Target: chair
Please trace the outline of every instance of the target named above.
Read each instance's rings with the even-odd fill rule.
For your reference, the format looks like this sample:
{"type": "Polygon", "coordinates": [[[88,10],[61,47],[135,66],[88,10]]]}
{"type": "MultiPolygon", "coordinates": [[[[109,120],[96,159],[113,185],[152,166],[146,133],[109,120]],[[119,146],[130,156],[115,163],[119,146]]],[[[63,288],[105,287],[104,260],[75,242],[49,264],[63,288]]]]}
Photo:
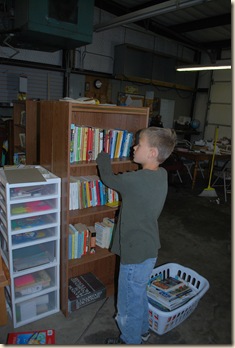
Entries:
{"type": "Polygon", "coordinates": [[[226,203],[227,201],[227,193],[230,193],[231,191],[231,160],[229,160],[225,162],[223,166],[215,168],[213,174],[213,175],[215,178],[214,182],[212,183],[212,187],[221,186],[223,186],[224,190],[224,198],[226,203]],[[221,182],[222,180],[222,183],[218,184],[219,180],[221,182]]]}
{"type": "Polygon", "coordinates": [[[169,174],[170,174],[174,177],[177,176],[181,184],[183,181],[180,174],[180,173],[183,169],[183,164],[181,160],[177,154],[173,153],[172,153],[168,159],[161,164],[161,166],[165,168],[169,174]]]}
{"type": "MultiPolygon", "coordinates": [[[[187,159],[183,157],[181,159],[183,164],[186,168],[191,180],[193,180],[192,175],[191,169],[192,169],[194,165],[194,161],[187,159]]],[[[183,139],[181,140],[177,140],[177,147],[181,147],[185,148],[189,150],[191,150],[193,145],[192,144],[192,143],[187,140],[183,139]]],[[[203,178],[204,178],[204,174],[203,161],[201,161],[200,163],[199,161],[199,166],[198,170],[199,170],[203,178]]]]}
{"type": "MultiPolygon", "coordinates": [[[[192,175],[191,170],[195,163],[193,163],[195,162],[182,157],[182,160],[183,164],[186,168],[189,175],[192,181],[192,175]]],[[[203,167],[204,161],[200,161],[198,165],[198,169],[200,172],[203,178],[205,178],[204,173],[204,169],[203,167]]]]}

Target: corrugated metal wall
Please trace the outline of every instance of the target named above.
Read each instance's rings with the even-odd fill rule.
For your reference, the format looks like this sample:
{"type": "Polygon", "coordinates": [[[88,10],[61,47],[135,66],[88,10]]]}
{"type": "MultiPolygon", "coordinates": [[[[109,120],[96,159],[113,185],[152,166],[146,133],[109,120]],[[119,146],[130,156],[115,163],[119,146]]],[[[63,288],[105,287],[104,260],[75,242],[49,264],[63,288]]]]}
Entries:
{"type": "Polygon", "coordinates": [[[61,72],[38,69],[6,65],[0,65],[0,102],[9,103],[17,99],[19,88],[19,77],[23,75],[27,77],[27,98],[32,99],[37,99],[50,100],[62,98],[63,94],[63,73],[61,72]]]}

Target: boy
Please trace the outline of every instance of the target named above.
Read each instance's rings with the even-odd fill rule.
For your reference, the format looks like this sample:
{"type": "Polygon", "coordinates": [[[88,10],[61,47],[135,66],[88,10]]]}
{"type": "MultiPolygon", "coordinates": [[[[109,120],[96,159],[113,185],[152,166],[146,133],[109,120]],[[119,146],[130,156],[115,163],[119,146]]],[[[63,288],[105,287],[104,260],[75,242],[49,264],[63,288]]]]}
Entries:
{"type": "Polygon", "coordinates": [[[113,174],[109,155],[103,151],[96,158],[100,174],[101,179],[105,185],[119,192],[122,198],[122,204],[120,208],[117,225],[114,234],[111,251],[120,256],[120,266],[118,282],[117,313],[116,320],[121,333],[120,338],[107,338],[105,344],[141,344],[143,338],[146,342],[149,337],[148,310],[148,305],[146,287],[153,269],[156,263],[160,243],[158,227],[158,219],[164,205],[168,189],[167,180],[167,173],[165,169],[158,166],[169,157],[173,150],[176,142],[176,133],[171,129],[151,127],[141,130],[138,143],[134,148],[134,161],[142,166],[141,170],[119,174],[113,174]]]}

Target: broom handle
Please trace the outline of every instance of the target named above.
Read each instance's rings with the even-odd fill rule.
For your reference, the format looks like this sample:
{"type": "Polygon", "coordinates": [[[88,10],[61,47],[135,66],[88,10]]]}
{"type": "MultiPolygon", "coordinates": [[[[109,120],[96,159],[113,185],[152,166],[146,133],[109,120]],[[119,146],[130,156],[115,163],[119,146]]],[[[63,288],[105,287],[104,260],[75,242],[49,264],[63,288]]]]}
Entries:
{"type": "Polygon", "coordinates": [[[215,132],[214,144],[213,153],[211,165],[210,172],[208,187],[210,187],[211,183],[212,176],[214,165],[215,156],[216,150],[216,145],[218,138],[218,133],[219,127],[216,127],[215,132]]]}

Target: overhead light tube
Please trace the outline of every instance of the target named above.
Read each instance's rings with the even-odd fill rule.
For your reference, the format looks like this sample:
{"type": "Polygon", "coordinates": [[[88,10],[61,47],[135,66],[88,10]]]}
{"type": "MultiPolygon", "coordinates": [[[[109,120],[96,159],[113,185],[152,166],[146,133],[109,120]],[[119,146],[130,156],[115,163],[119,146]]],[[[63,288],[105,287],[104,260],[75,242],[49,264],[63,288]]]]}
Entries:
{"type": "Polygon", "coordinates": [[[208,65],[200,65],[184,66],[180,66],[176,67],[176,70],[179,71],[200,71],[217,70],[222,70],[231,69],[231,64],[212,64],[208,65]]]}

